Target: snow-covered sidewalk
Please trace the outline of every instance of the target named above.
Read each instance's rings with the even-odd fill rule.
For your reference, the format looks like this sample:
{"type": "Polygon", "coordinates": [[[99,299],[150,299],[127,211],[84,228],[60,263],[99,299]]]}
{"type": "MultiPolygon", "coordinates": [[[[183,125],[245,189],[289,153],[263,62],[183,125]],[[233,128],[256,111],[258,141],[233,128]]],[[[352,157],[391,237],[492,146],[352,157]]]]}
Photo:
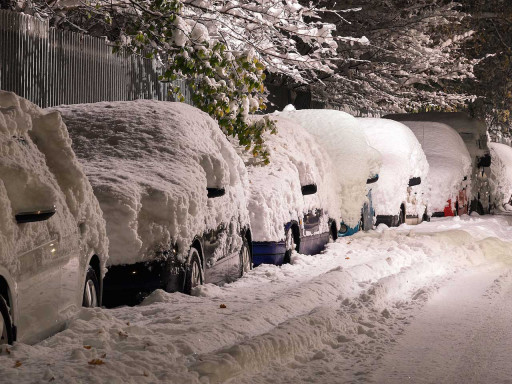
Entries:
{"type": "Polygon", "coordinates": [[[392,356],[408,352],[409,343],[404,339],[422,313],[428,314],[429,298],[436,297],[459,276],[487,274],[491,285],[499,287],[493,280],[501,275],[506,282],[512,259],[509,242],[512,238],[509,223],[512,217],[467,217],[438,220],[415,227],[403,226],[397,229],[384,229],[343,239],[329,245],[325,253],[316,256],[294,255],[291,265],[258,267],[239,281],[220,287],[209,285],[200,288],[193,297],[156,291],[140,306],[132,308],[82,310],[64,331],[35,346],[19,344],[0,354],[0,376],[5,383],[214,383],[227,381],[233,383],[321,383],[370,382],[376,368],[383,369],[383,377],[389,377],[385,362],[393,363],[392,356]]]}

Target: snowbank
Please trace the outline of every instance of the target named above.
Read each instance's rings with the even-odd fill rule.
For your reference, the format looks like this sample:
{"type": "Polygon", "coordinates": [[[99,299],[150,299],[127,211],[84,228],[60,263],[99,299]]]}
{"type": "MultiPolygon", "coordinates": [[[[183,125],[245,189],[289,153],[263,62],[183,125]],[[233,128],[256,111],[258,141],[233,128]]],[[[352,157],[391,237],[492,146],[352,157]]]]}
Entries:
{"type": "Polygon", "coordinates": [[[81,231],[80,246],[83,251],[81,263],[87,263],[85,259],[97,253],[104,264],[108,254],[108,241],[106,237],[105,225],[100,208],[82,168],[73,152],[67,130],[58,113],[45,111],[13,93],[0,91],[0,212],[0,261],[14,277],[19,271],[19,261],[15,256],[26,252],[50,240],[53,234],[58,233],[63,239],[68,235],[76,235],[78,225],[81,231]],[[56,213],[50,220],[24,225],[17,225],[13,216],[17,213],[52,207],[56,206],[56,213]]]}
{"type": "MultiPolygon", "coordinates": [[[[284,225],[293,220],[298,221],[309,211],[317,208],[324,209],[332,219],[340,220],[340,206],[337,200],[336,184],[332,177],[333,173],[331,160],[318,145],[313,137],[304,130],[301,126],[290,120],[279,116],[270,116],[277,124],[277,135],[265,134],[265,141],[270,157],[270,164],[265,166],[250,165],[250,159],[246,159],[250,182],[250,195],[248,204],[254,241],[277,241],[284,240],[284,225]],[[312,195],[302,196],[301,187],[309,184],[317,184],[318,192],[312,195]]],[[[321,223],[321,232],[328,232],[328,221],[321,223]]]]}
{"type": "Polygon", "coordinates": [[[512,148],[508,145],[497,143],[489,143],[492,161],[491,166],[491,171],[489,180],[491,188],[491,195],[492,201],[498,209],[503,210],[512,211],[512,206],[511,202],[512,194],[512,148]]]}
{"type": "Polygon", "coordinates": [[[298,123],[317,140],[326,154],[332,161],[334,170],[332,176],[337,185],[336,189],[340,191],[338,197],[343,221],[351,227],[355,227],[361,219],[361,209],[367,198],[366,182],[369,177],[379,173],[381,162],[380,155],[369,146],[365,136],[354,117],[344,112],[333,110],[299,110],[283,112],[276,115],[292,119],[298,123]]]}
{"type": "MultiPolygon", "coordinates": [[[[153,259],[159,251],[168,250],[173,243],[177,243],[182,261],[195,236],[200,236],[208,229],[216,228],[222,223],[229,225],[232,232],[240,232],[242,227],[248,224],[248,218],[244,188],[247,182],[246,172],[242,162],[217,125],[208,115],[186,104],[143,100],[129,102],[108,102],[58,107],[70,131],[75,151],[82,162],[103,210],[107,224],[107,231],[110,241],[110,265],[129,264],[153,259]],[[224,196],[208,200],[206,187],[227,189],[224,196]]],[[[242,242],[237,236],[230,236],[229,241],[242,242]]]]}
{"type": "Polygon", "coordinates": [[[423,215],[426,204],[423,200],[423,192],[427,190],[427,175],[429,167],[424,153],[418,140],[411,130],[403,124],[391,120],[374,118],[358,118],[357,121],[365,133],[370,145],[378,150],[382,156],[382,164],[379,174],[379,180],[372,187],[372,197],[373,205],[377,215],[395,215],[399,213],[401,204],[406,202],[406,210],[407,214],[423,215]],[[408,180],[414,177],[421,177],[422,184],[411,188],[411,195],[408,191],[408,180]]]}
{"type": "MultiPolygon", "coordinates": [[[[469,188],[472,169],[472,165],[471,158],[465,144],[458,133],[448,125],[442,123],[415,121],[403,121],[413,132],[416,136],[421,144],[427,158],[430,167],[428,177],[430,187],[427,197],[430,212],[434,212],[443,211],[446,204],[450,198],[454,203],[460,190],[464,187],[469,188]],[[463,181],[466,176],[468,179],[463,181]]],[[[469,197],[472,191],[467,191],[469,197]]]]}

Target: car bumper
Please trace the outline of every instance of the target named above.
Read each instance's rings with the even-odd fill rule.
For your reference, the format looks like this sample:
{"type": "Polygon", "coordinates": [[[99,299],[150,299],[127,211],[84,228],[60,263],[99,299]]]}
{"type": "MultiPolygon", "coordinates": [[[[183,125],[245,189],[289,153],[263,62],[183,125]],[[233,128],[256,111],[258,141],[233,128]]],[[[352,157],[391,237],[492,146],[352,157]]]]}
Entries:
{"type": "Polygon", "coordinates": [[[285,241],[279,242],[253,242],[253,264],[255,267],[261,264],[270,264],[279,265],[283,264],[284,258],[286,252],[286,248],[285,241]]]}
{"type": "Polygon", "coordinates": [[[126,265],[117,265],[109,267],[104,279],[103,304],[107,307],[112,307],[122,305],[137,305],[148,294],[157,289],[164,289],[169,292],[182,291],[185,274],[185,269],[184,265],[171,259],[165,260],[157,260],[126,265]]]}

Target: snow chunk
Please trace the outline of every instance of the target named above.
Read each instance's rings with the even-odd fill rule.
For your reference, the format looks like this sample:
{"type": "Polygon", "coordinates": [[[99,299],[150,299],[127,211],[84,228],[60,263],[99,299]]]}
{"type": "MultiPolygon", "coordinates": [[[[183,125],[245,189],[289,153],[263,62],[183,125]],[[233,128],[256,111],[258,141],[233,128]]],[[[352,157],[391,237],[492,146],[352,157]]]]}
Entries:
{"type": "MultiPolygon", "coordinates": [[[[214,120],[196,108],[180,103],[140,100],[130,102],[108,102],[58,107],[70,131],[76,153],[81,160],[94,188],[107,222],[107,230],[110,240],[110,265],[129,264],[153,259],[162,251],[168,250],[173,243],[177,243],[182,261],[196,236],[200,236],[208,229],[216,228],[222,223],[226,224],[231,234],[238,234],[249,222],[244,191],[247,181],[247,174],[244,165],[214,120]],[[207,188],[226,188],[226,195],[213,199],[207,199],[207,188]]],[[[242,245],[239,236],[233,235],[226,239],[240,244],[233,244],[233,250],[242,245]]]]}

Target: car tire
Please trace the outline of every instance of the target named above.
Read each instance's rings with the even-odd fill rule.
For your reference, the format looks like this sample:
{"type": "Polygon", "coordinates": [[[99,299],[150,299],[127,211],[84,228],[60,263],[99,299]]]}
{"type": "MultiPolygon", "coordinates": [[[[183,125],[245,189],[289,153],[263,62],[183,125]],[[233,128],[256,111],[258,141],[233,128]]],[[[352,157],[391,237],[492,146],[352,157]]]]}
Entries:
{"type": "Polygon", "coordinates": [[[251,254],[248,242],[246,238],[243,238],[243,243],[240,252],[239,274],[240,278],[241,277],[252,269],[252,265],[251,254]]]}
{"type": "Polygon", "coordinates": [[[88,308],[97,307],[99,306],[100,288],[99,281],[95,271],[91,266],[88,266],[84,287],[83,298],[82,306],[88,308]]]}
{"type": "Polygon", "coordinates": [[[0,319],[1,323],[0,324],[0,346],[6,344],[12,344],[14,340],[12,321],[9,308],[6,301],[2,295],[0,295],[0,319]]]}
{"type": "Polygon", "coordinates": [[[337,231],[335,223],[332,223],[329,230],[329,237],[328,242],[331,243],[335,242],[337,239],[337,231]]]}
{"type": "Polygon", "coordinates": [[[191,247],[189,253],[189,264],[186,273],[185,277],[184,292],[186,294],[191,294],[192,290],[196,287],[203,284],[202,270],[199,251],[195,247],[191,247]]]}

